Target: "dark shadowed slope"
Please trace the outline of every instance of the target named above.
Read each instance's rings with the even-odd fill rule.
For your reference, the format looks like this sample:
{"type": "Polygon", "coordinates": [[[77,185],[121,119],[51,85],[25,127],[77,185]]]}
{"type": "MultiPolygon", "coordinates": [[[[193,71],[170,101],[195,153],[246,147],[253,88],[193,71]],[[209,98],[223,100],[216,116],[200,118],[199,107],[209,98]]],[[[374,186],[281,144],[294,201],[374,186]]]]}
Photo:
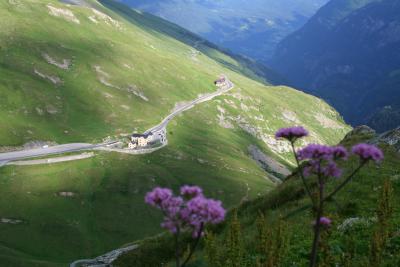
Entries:
{"type": "Polygon", "coordinates": [[[400,91],[399,71],[400,67],[400,2],[395,0],[371,1],[340,0],[332,1],[320,10],[303,28],[282,41],[274,58],[274,68],[288,79],[292,85],[322,97],[337,108],[350,123],[356,124],[367,123],[378,130],[383,131],[399,125],[400,91]]]}

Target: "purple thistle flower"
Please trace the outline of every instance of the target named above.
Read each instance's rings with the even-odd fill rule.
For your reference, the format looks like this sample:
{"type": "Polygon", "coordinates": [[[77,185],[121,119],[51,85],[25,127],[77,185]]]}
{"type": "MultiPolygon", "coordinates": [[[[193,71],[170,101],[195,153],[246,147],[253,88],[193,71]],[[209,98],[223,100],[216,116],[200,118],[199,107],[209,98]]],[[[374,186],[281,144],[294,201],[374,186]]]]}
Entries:
{"type": "Polygon", "coordinates": [[[167,188],[163,188],[157,187],[152,190],[152,191],[147,193],[145,197],[145,203],[155,207],[160,206],[162,202],[171,197],[172,197],[173,194],[171,190],[167,188]]]}
{"type": "Polygon", "coordinates": [[[349,154],[346,148],[342,146],[336,146],[332,148],[332,154],[335,160],[336,159],[347,159],[349,154]]]}
{"type": "Polygon", "coordinates": [[[197,237],[199,230],[201,226],[208,223],[213,224],[217,224],[223,221],[225,217],[225,210],[222,206],[222,202],[211,199],[207,199],[201,196],[194,198],[187,202],[187,206],[182,212],[182,219],[193,229],[192,233],[193,237],[197,237]]]}
{"type": "Polygon", "coordinates": [[[352,149],[352,153],[358,155],[362,161],[375,160],[373,161],[378,162],[382,161],[384,157],[383,153],[380,149],[373,145],[365,144],[361,143],[361,144],[354,145],[352,149]]]}
{"type": "Polygon", "coordinates": [[[321,217],[320,220],[320,224],[326,226],[330,226],[332,222],[331,219],[330,219],[326,217],[321,217]]]}
{"type": "Polygon", "coordinates": [[[288,140],[291,142],[293,142],[300,138],[307,136],[308,136],[308,131],[302,127],[300,126],[297,127],[283,128],[282,128],[277,131],[275,135],[276,138],[283,138],[288,140]]]}
{"type": "Polygon", "coordinates": [[[307,164],[303,169],[303,175],[306,177],[308,177],[315,173],[317,175],[320,168],[319,167],[319,162],[316,160],[310,160],[307,164]]]}
{"type": "Polygon", "coordinates": [[[223,221],[225,217],[225,210],[222,206],[222,202],[211,199],[208,199],[203,196],[201,188],[196,186],[181,186],[181,194],[185,199],[179,196],[174,196],[171,190],[167,188],[155,188],[146,194],[145,202],[150,205],[158,208],[162,210],[164,215],[164,219],[160,226],[174,234],[177,233],[178,228],[182,230],[191,230],[194,238],[199,237],[198,235],[201,234],[202,227],[206,224],[217,224],[223,221]]]}
{"type": "Polygon", "coordinates": [[[181,187],[180,191],[181,195],[185,197],[190,199],[198,196],[202,196],[203,194],[202,189],[200,187],[196,186],[191,186],[185,185],[181,187]]]}
{"type": "Polygon", "coordinates": [[[161,227],[168,230],[172,233],[174,234],[176,233],[178,228],[178,224],[177,222],[172,220],[169,218],[164,218],[164,220],[161,224],[161,227]]]}
{"type": "Polygon", "coordinates": [[[182,218],[192,225],[196,224],[200,224],[201,222],[205,223],[209,223],[216,224],[224,221],[225,211],[222,207],[222,202],[211,199],[207,199],[201,196],[198,197],[194,198],[187,202],[186,208],[182,212],[182,218]]]}
{"type": "Polygon", "coordinates": [[[317,144],[309,144],[304,148],[298,151],[297,154],[299,160],[304,160],[311,159],[315,160],[330,159],[332,156],[333,148],[328,146],[317,144]]]}
{"type": "Polygon", "coordinates": [[[177,216],[177,215],[180,211],[182,207],[184,202],[182,198],[180,197],[171,197],[169,198],[164,200],[161,204],[161,209],[167,213],[169,217],[171,217],[172,218],[177,216]]]}
{"type": "Polygon", "coordinates": [[[323,167],[321,171],[322,171],[323,175],[327,177],[334,177],[339,178],[342,174],[342,170],[338,167],[336,163],[332,161],[330,161],[327,165],[323,167]]]}
{"type": "Polygon", "coordinates": [[[326,177],[341,177],[342,171],[334,161],[341,158],[346,159],[348,154],[346,149],[340,146],[334,147],[316,144],[311,144],[297,152],[298,160],[309,160],[303,170],[303,176],[307,177],[313,174],[321,174],[326,177]]]}
{"type": "MultiPolygon", "coordinates": [[[[332,220],[326,217],[320,217],[319,222],[320,220],[320,225],[328,227],[331,225],[332,221],[332,220]]],[[[316,221],[314,221],[313,223],[314,227],[316,225],[316,221]]]]}
{"type": "Polygon", "coordinates": [[[342,175],[342,171],[337,165],[334,161],[330,160],[325,164],[324,164],[318,160],[310,160],[307,164],[303,169],[303,174],[306,178],[307,177],[311,176],[313,174],[317,174],[315,175],[321,174],[326,177],[334,177],[338,178],[342,175]]]}

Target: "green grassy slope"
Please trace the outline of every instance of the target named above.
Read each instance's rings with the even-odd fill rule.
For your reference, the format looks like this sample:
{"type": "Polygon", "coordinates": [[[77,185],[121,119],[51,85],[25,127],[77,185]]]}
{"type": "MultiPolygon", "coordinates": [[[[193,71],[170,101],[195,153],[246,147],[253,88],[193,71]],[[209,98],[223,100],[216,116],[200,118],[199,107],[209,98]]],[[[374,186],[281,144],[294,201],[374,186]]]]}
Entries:
{"type": "MultiPolygon", "coordinates": [[[[398,252],[399,245],[400,199],[400,156],[398,147],[381,144],[380,146],[384,152],[385,158],[381,165],[371,163],[355,176],[353,180],[335,197],[335,201],[328,202],[324,213],[333,220],[329,238],[330,255],[334,265],[345,266],[340,261],[342,256],[351,256],[350,266],[368,266],[369,248],[373,231],[377,228],[375,223],[377,215],[378,202],[384,180],[389,178],[393,187],[393,213],[390,230],[391,234],[383,259],[382,266],[398,266],[400,259],[398,252]],[[346,224],[345,220],[353,218],[355,222],[346,224]]],[[[243,255],[250,261],[250,266],[256,266],[255,260],[256,256],[262,256],[256,252],[258,247],[257,220],[260,213],[264,214],[269,229],[273,229],[280,218],[284,218],[283,220],[287,226],[286,233],[289,241],[282,267],[297,266],[307,266],[309,253],[313,236],[311,223],[315,218],[309,209],[303,210],[299,209],[310,204],[308,197],[306,197],[299,177],[293,177],[263,196],[238,206],[237,212],[241,227],[241,243],[244,249],[243,255]]],[[[114,265],[119,267],[132,266],[161,266],[160,262],[165,262],[171,259],[170,266],[175,266],[172,262],[173,255],[173,241],[169,233],[161,236],[139,242],[141,249],[120,257],[114,265]]],[[[216,234],[216,247],[222,251],[226,245],[228,232],[232,213],[230,213],[225,223],[211,230],[216,234]]],[[[369,134],[356,134],[345,140],[342,144],[348,147],[360,142],[371,141],[374,136],[369,134]]],[[[202,246],[189,267],[207,266],[204,253],[202,246]]],[[[349,172],[358,165],[357,157],[352,157],[342,167],[349,172]]],[[[338,180],[333,180],[327,185],[328,191],[342,181],[338,180]]]]}
{"type": "MultiPolygon", "coordinates": [[[[287,155],[278,156],[273,134],[278,127],[301,123],[311,130],[310,142],[336,143],[349,129],[334,110],[321,100],[286,87],[273,87],[251,79],[256,74],[239,61],[204,43],[197,53],[191,42],[184,42],[177,32],[183,30],[148,15],[128,12],[123,17],[94,1],[88,1],[102,13],[86,7],[62,5],[57,1],[16,0],[0,2],[0,125],[0,146],[18,146],[33,140],[55,141],[59,143],[98,141],[105,137],[145,130],[156,124],[173,109],[176,103],[195,99],[199,94],[215,91],[213,81],[221,73],[227,74],[236,86],[231,92],[195,107],[175,119],[168,127],[169,146],[152,154],[139,156],[108,153],[97,153],[96,157],[79,161],[47,165],[25,166],[8,166],[0,168],[0,217],[21,219],[23,223],[15,225],[0,223],[0,260],[11,266],[63,266],[76,259],[96,256],[132,240],[155,234],[160,231],[158,214],[143,204],[143,195],[156,185],[178,188],[181,184],[190,183],[202,185],[208,195],[221,199],[227,207],[237,204],[244,198],[252,198],[271,189],[273,185],[268,176],[248,155],[248,146],[254,144],[278,161],[290,165],[287,155]],[[68,69],[57,67],[64,59],[72,61],[68,69]],[[59,192],[75,192],[75,196],[71,198],[57,196],[59,192]]],[[[281,145],[278,151],[287,151],[287,147],[281,145]]]]}
{"type": "Polygon", "coordinates": [[[112,0],[100,0],[99,2],[103,4],[107,7],[121,15],[125,18],[139,27],[149,29],[169,36],[195,48],[209,57],[225,66],[233,71],[238,72],[246,76],[259,81],[276,84],[283,84],[284,78],[272,70],[265,66],[260,64],[255,61],[233,53],[210,42],[187,30],[182,28],[179,26],[148,13],[138,12],[112,0]],[[231,59],[234,59],[237,63],[233,63],[231,59]],[[225,55],[220,54],[221,51],[225,55]],[[229,58],[226,57],[227,54],[229,58]]]}

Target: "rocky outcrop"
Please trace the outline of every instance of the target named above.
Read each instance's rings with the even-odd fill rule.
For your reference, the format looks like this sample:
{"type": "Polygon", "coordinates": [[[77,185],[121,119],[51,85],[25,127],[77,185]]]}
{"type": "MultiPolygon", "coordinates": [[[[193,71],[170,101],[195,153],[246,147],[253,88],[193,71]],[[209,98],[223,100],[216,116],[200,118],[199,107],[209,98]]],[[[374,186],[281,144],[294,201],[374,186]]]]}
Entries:
{"type": "Polygon", "coordinates": [[[394,129],[381,134],[377,134],[373,129],[367,126],[363,125],[361,126],[355,127],[354,129],[345,136],[343,141],[345,141],[351,139],[355,137],[367,137],[368,142],[367,140],[366,142],[377,145],[381,145],[383,144],[387,145],[392,146],[399,152],[400,152],[400,127],[398,127],[394,129]]]}
{"type": "Polygon", "coordinates": [[[42,53],[42,56],[48,63],[57,67],[64,70],[68,70],[70,66],[71,62],[71,60],[69,59],[62,59],[62,61],[61,62],[56,60],[56,59],[52,57],[48,54],[46,53],[42,53]]]}
{"type": "Polygon", "coordinates": [[[49,75],[42,72],[36,69],[34,69],[34,73],[40,77],[44,79],[48,80],[55,85],[57,85],[62,84],[62,80],[57,76],[53,75],[49,75]]]}
{"type": "Polygon", "coordinates": [[[61,8],[55,7],[49,4],[47,6],[49,10],[49,14],[53,16],[64,18],[65,20],[76,23],[76,24],[80,24],[80,22],[79,20],[71,10],[65,8],[61,8]]]}
{"type": "Polygon", "coordinates": [[[386,144],[392,146],[398,151],[400,152],[400,127],[397,128],[393,130],[389,131],[388,131],[376,137],[373,141],[373,143],[382,144],[386,144]]]}
{"type": "MultiPolygon", "coordinates": [[[[283,178],[291,174],[291,172],[288,168],[271,157],[268,156],[264,153],[255,145],[251,145],[248,147],[248,151],[252,158],[256,161],[258,165],[271,174],[275,177],[276,176],[283,178]]],[[[273,179],[273,182],[276,182],[276,179],[273,179]]]]}
{"type": "Polygon", "coordinates": [[[3,224],[12,224],[14,225],[23,223],[23,221],[19,219],[4,218],[0,218],[0,223],[3,224]]]}
{"type": "Polygon", "coordinates": [[[55,195],[62,197],[73,197],[77,194],[73,192],[69,192],[61,191],[63,192],[59,192],[55,195]]]}

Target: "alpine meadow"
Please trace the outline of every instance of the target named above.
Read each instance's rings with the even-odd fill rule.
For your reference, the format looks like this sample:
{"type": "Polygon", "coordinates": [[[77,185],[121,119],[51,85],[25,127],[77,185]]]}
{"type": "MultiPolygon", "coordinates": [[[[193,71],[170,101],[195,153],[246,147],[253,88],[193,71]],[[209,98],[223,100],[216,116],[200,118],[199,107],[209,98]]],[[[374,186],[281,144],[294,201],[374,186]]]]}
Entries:
{"type": "Polygon", "coordinates": [[[288,86],[287,77],[254,59],[229,51],[167,20],[112,0],[2,0],[0,4],[0,267],[117,266],[238,267],[263,266],[396,266],[400,265],[399,248],[400,133],[397,129],[381,134],[366,126],[349,125],[326,100],[288,86]]]}

